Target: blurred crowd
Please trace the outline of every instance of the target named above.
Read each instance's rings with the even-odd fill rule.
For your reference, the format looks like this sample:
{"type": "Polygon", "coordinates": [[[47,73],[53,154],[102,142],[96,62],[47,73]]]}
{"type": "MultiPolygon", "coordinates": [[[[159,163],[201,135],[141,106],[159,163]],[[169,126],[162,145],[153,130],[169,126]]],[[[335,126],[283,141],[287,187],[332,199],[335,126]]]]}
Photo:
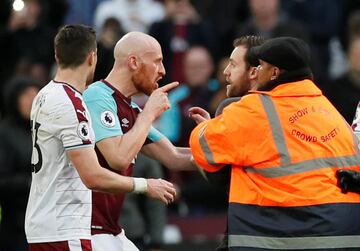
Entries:
{"type": "MultiPolygon", "coordinates": [[[[0,7],[0,169],[0,205],[3,213],[0,228],[0,250],[23,250],[23,223],[31,175],[30,169],[31,139],[29,116],[32,100],[40,88],[49,82],[54,72],[53,38],[58,28],[63,24],[78,23],[92,26],[96,29],[98,38],[98,61],[94,80],[105,78],[113,65],[113,48],[121,36],[130,31],[143,31],[155,37],[162,46],[166,76],[161,80],[161,85],[177,80],[182,84],[168,95],[173,108],[163,114],[155,126],[177,146],[188,146],[189,135],[195,124],[188,116],[188,107],[199,106],[214,114],[218,104],[226,97],[226,82],[223,72],[233,47],[232,42],[235,38],[244,35],[260,35],[266,38],[285,36],[298,37],[308,42],[312,51],[312,67],[316,83],[350,124],[354,116],[357,104],[360,100],[360,1],[354,0],[197,0],[1,0],[0,7]],[[9,240],[14,244],[14,239],[19,238],[18,245],[15,249],[5,248],[9,240]]],[[[200,175],[190,173],[166,173],[159,164],[140,156],[136,176],[165,177],[178,185],[180,194],[176,203],[170,208],[170,212],[184,216],[224,212],[226,207],[226,192],[206,182],[200,175]],[[145,172],[146,167],[153,171],[145,172]]],[[[157,229],[162,228],[166,222],[164,206],[129,196],[125,209],[132,220],[121,222],[136,233],[129,231],[128,236],[133,237],[141,245],[151,242],[156,246],[163,240],[145,224],[156,217],[157,229]],[[143,239],[147,231],[149,240],[143,239]]],[[[147,97],[136,97],[138,103],[143,105],[147,97]]]]}

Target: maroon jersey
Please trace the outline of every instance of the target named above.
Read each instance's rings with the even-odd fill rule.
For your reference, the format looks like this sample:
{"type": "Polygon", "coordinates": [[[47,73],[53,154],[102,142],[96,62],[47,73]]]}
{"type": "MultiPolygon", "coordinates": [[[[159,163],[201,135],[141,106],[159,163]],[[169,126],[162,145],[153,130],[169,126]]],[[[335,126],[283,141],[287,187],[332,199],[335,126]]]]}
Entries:
{"type": "MultiPolygon", "coordinates": [[[[126,97],[122,94],[109,83],[103,80],[92,84],[84,93],[84,100],[89,109],[91,117],[93,122],[96,142],[106,138],[122,135],[126,133],[132,128],[141,109],[135,103],[131,102],[131,99],[126,97]]],[[[121,228],[118,223],[119,218],[125,195],[124,193],[114,194],[92,191],[92,234],[110,233],[116,235],[121,232],[121,228]]],[[[95,149],[101,166],[119,174],[126,176],[131,176],[135,158],[125,171],[116,171],[110,167],[102,154],[96,147],[95,149]]],[[[149,135],[146,143],[152,142],[149,135]]]]}

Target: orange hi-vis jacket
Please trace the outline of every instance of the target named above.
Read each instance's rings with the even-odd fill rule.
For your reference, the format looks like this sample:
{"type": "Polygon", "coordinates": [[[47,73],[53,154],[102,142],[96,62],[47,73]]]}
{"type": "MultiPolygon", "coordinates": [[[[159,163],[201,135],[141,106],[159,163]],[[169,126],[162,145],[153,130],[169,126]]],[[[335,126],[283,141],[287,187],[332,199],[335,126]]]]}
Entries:
{"type": "Polygon", "coordinates": [[[228,218],[229,246],[230,250],[332,250],[360,250],[360,195],[353,193],[343,194],[337,186],[336,171],[340,168],[348,168],[360,171],[359,141],[347,123],[311,80],[305,80],[282,84],[269,91],[255,91],[225,108],[222,115],[198,125],[193,131],[190,138],[190,145],[195,162],[208,172],[214,172],[231,165],[231,176],[228,218]]]}

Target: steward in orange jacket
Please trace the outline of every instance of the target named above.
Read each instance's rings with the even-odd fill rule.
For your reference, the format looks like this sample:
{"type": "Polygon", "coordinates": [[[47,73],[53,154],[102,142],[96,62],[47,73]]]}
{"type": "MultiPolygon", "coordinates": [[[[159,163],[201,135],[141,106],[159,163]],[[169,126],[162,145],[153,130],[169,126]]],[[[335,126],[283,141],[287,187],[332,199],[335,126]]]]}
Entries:
{"type": "Polygon", "coordinates": [[[231,177],[228,218],[229,250],[315,250],[320,251],[360,250],[360,195],[353,193],[343,194],[337,186],[336,172],[338,168],[349,168],[360,171],[360,153],[358,140],[347,123],[311,80],[312,74],[308,67],[310,55],[308,47],[303,41],[293,38],[284,37],[269,40],[262,45],[251,49],[261,62],[258,72],[259,91],[254,91],[224,109],[223,114],[215,118],[201,123],[193,131],[190,138],[190,145],[195,162],[208,172],[215,172],[230,164],[231,168],[231,177]]]}

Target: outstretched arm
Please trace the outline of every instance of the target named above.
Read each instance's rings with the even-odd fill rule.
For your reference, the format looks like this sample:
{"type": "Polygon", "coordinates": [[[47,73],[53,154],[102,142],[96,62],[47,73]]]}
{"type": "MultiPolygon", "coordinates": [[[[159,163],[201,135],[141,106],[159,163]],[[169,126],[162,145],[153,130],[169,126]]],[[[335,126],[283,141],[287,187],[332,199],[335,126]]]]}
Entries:
{"type": "Polygon", "coordinates": [[[192,157],[191,153],[190,148],[184,148],[176,147],[164,136],[162,139],[156,142],[146,145],[142,147],[142,152],[146,155],[161,162],[163,164],[170,169],[175,171],[186,170],[197,170],[197,168],[192,161],[192,157]]]}
{"type": "MultiPolygon", "coordinates": [[[[188,113],[189,113],[189,117],[194,120],[197,124],[199,124],[204,121],[211,119],[210,114],[204,109],[200,107],[190,107],[188,113]]],[[[225,107],[234,102],[236,102],[240,100],[240,97],[230,97],[232,98],[228,98],[222,101],[217,108],[215,115],[216,116],[220,115],[225,107]]]]}
{"type": "Polygon", "coordinates": [[[194,120],[197,124],[199,124],[204,121],[211,119],[210,114],[204,109],[200,107],[190,107],[188,111],[189,117],[194,120]]]}
{"type": "Polygon", "coordinates": [[[85,186],[92,190],[96,190],[104,192],[117,193],[125,193],[130,192],[145,193],[150,197],[160,200],[167,204],[171,203],[174,199],[176,193],[175,189],[171,183],[161,179],[142,179],[129,177],[120,175],[101,167],[99,163],[95,152],[93,148],[87,147],[88,148],[83,148],[67,151],[67,154],[77,171],[81,179],[85,186]]]}

